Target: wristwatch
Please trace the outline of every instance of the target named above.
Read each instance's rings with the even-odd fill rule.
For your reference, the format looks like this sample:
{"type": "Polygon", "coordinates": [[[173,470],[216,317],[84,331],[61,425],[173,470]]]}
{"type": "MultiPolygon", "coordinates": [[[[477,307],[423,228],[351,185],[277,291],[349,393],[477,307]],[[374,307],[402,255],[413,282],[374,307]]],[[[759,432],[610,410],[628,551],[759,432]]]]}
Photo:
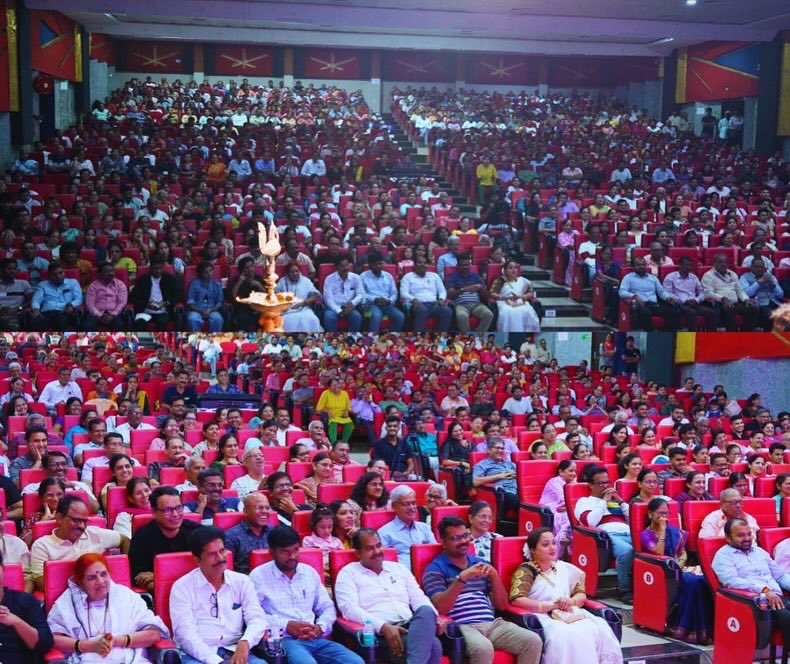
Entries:
{"type": "Polygon", "coordinates": [[[457,582],[463,585],[465,585],[466,581],[462,579],[460,575],[456,575],[456,576],[451,578],[451,583],[457,582]]]}

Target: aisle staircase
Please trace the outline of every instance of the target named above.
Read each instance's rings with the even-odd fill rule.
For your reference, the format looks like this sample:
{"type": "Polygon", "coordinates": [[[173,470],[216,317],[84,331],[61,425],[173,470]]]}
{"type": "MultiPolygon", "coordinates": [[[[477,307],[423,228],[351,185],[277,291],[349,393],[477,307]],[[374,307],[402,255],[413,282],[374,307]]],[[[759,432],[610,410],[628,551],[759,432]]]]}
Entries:
{"type": "MultiPolygon", "coordinates": [[[[537,267],[535,255],[526,255],[525,260],[522,264],[522,274],[533,284],[538,298],[544,306],[545,313],[542,323],[543,331],[561,331],[604,330],[609,328],[590,320],[590,308],[569,298],[569,288],[551,282],[551,272],[537,267]]],[[[410,163],[406,166],[393,170],[393,177],[402,178],[417,178],[424,176],[439,183],[442,191],[446,191],[454,203],[459,205],[462,215],[468,216],[475,221],[479,219],[479,208],[475,205],[454,185],[428,163],[428,150],[412,141],[393,115],[385,112],[382,116],[388,126],[391,140],[398,145],[410,163]]]]}

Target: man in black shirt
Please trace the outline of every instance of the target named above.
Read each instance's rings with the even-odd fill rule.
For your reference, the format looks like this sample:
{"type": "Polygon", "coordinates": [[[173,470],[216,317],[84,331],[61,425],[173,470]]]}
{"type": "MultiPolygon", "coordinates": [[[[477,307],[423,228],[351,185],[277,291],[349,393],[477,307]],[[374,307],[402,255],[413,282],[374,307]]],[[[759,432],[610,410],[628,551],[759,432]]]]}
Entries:
{"type": "Polygon", "coordinates": [[[0,474],[0,489],[4,494],[4,500],[0,502],[0,509],[3,519],[17,521],[23,519],[23,501],[22,496],[15,482],[8,477],[0,474]]]}
{"type": "Polygon", "coordinates": [[[160,486],[151,493],[150,500],[154,516],[154,520],[138,529],[133,535],[129,551],[129,557],[132,577],[136,586],[145,588],[149,593],[154,591],[154,558],[159,554],[189,551],[189,534],[201,524],[184,519],[184,509],[178,491],[172,487],[160,486]]]}
{"type": "Polygon", "coordinates": [[[398,417],[389,417],[386,422],[386,436],[377,441],[373,447],[373,459],[381,459],[386,463],[392,473],[398,473],[408,475],[414,473],[414,464],[413,455],[410,446],[399,437],[401,422],[398,417]]]}
{"type": "Polygon", "coordinates": [[[4,664],[28,664],[32,661],[43,660],[43,656],[53,647],[54,640],[40,603],[30,594],[5,587],[2,554],[0,556],[0,660],[4,664]]]}
{"type": "Polygon", "coordinates": [[[189,386],[189,374],[185,371],[180,371],[176,378],[176,385],[172,385],[165,390],[161,399],[161,405],[163,409],[169,411],[173,400],[177,397],[183,398],[187,408],[197,406],[198,397],[194,387],[189,386]]]}

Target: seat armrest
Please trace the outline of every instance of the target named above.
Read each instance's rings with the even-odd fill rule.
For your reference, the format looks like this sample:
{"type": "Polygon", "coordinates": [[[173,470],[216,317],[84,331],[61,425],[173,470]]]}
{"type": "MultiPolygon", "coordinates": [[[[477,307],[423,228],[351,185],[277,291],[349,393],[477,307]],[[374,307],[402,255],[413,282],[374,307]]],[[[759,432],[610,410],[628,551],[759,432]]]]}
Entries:
{"type": "Polygon", "coordinates": [[[181,654],[174,642],[168,639],[161,639],[149,648],[150,653],[149,658],[158,664],[181,664],[182,659],[181,654]]]}
{"type": "Polygon", "coordinates": [[[622,641],[622,618],[615,610],[602,603],[591,600],[586,600],[583,608],[592,614],[605,620],[612,630],[618,641],[622,641]]]}
{"type": "Polygon", "coordinates": [[[44,657],[44,661],[48,664],[53,664],[62,662],[66,662],[68,658],[65,653],[53,647],[46,653],[44,657]]]}
{"type": "Polygon", "coordinates": [[[545,637],[543,628],[536,614],[528,609],[509,603],[505,609],[500,612],[503,618],[507,621],[526,629],[536,633],[545,645],[545,637]]]}
{"type": "MultiPolygon", "coordinates": [[[[448,623],[445,631],[441,638],[443,652],[448,658],[451,664],[464,664],[466,657],[465,640],[458,624],[454,622],[448,623]]],[[[440,618],[446,618],[446,616],[440,616],[440,618]]]]}

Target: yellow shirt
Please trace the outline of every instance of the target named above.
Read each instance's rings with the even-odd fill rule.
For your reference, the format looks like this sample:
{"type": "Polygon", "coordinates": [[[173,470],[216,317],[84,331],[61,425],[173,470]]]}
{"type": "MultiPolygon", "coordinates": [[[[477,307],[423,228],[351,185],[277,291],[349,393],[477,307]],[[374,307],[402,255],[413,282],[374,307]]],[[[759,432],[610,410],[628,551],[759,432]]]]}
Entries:
{"type": "Polygon", "coordinates": [[[339,394],[334,394],[331,390],[327,389],[322,393],[316,406],[316,411],[329,413],[329,422],[335,422],[341,424],[351,423],[352,421],[347,415],[351,409],[350,400],[348,394],[345,390],[341,390],[339,394]]]}
{"type": "Polygon", "coordinates": [[[478,178],[480,186],[495,186],[497,175],[497,170],[495,166],[489,163],[487,166],[481,163],[476,167],[476,177],[478,178]]]}

